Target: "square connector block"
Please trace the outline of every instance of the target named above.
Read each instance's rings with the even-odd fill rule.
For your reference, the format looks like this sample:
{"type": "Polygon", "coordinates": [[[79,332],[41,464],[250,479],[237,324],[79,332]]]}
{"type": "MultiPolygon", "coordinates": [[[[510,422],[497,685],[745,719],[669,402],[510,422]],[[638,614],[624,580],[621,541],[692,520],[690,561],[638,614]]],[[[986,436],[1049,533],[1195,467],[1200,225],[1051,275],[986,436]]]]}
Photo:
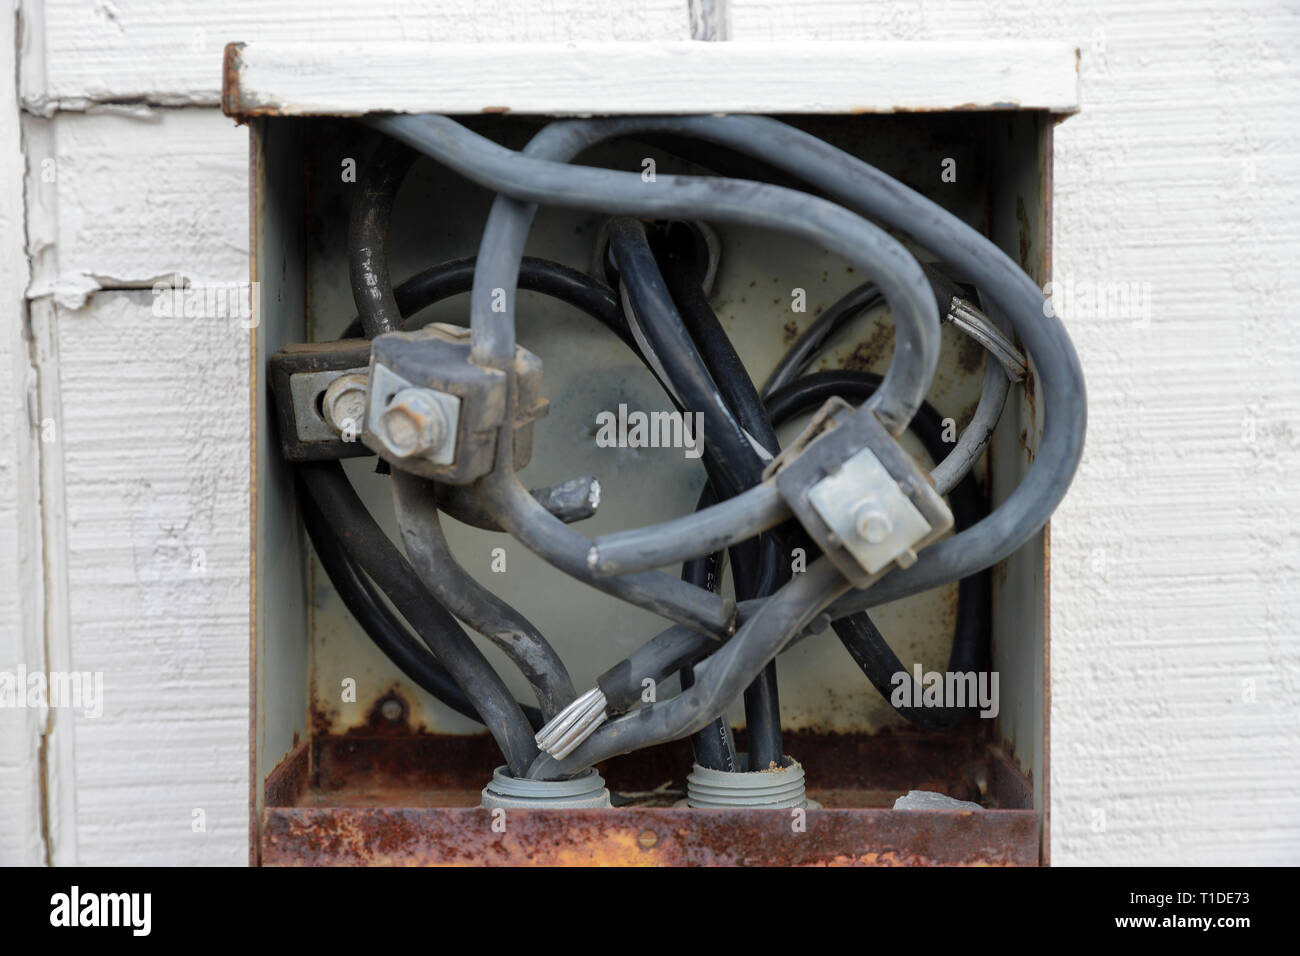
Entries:
{"type": "MultiPolygon", "coordinates": [[[[450,484],[465,485],[490,472],[495,462],[497,430],[507,421],[507,372],[474,364],[470,359],[470,329],[436,322],[416,331],[387,333],[374,338],[371,347],[371,380],[373,384],[380,366],[414,387],[429,389],[459,399],[459,416],[454,429],[454,451],[435,460],[411,457],[392,462],[406,471],[450,484]]],[[[542,362],[535,354],[517,346],[513,366],[515,393],[513,415],[515,470],[525,467],[531,456],[533,422],[547,414],[548,402],[540,393],[542,362]]],[[[371,391],[368,403],[367,428],[361,439],[380,456],[389,457],[370,427],[377,404],[381,410],[389,395],[371,391]]]]}
{"type": "Polygon", "coordinates": [[[839,469],[815,484],[808,492],[809,502],[846,549],[867,572],[874,574],[896,560],[904,566],[916,560],[914,548],[930,534],[932,529],[928,521],[901,490],[894,479],[870,449],[863,449],[842,463],[839,469]]]}
{"type": "Polygon", "coordinates": [[[835,566],[859,589],[868,586],[895,565],[907,567],[916,561],[916,552],[941,537],[954,524],[950,509],[931,484],[928,476],[866,407],[856,409],[839,399],[831,399],[818,411],[802,434],[769,467],[780,493],[803,526],[835,566]]]}
{"type": "Polygon", "coordinates": [[[367,371],[370,343],[366,341],[343,340],[326,342],[294,343],[286,346],[272,356],[268,362],[271,391],[274,399],[281,453],[287,461],[319,461],[364,456],[373,453],[359,441],[345,441],[322,417],[318,403],[331,383],[344,374],[367,371]]]}

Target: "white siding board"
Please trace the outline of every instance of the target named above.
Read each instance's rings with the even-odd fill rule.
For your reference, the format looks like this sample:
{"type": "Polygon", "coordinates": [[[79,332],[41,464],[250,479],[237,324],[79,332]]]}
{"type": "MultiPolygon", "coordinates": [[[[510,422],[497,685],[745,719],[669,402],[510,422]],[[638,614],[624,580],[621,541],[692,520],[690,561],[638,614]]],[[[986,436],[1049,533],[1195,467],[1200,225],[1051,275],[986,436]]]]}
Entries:
{"type": "Polygon", "coordinates": [[[1300,463],[1300,346],[1285,304],[1300,296],[1300,171],[1292,129],[1300,97],[1300,11],[1264,0],[1233,4],[1162,2],[881,3],[730,0],[730,36],[740,39],[1062,40],[1079,44],[1082,111],[1055,130],[1053,272],[1058,281],[1137,283],[1150,290],[1150,316],[1108,317],[1077,313],[1068,320],[1089,383],[1090,431],[1081,473],[1052,525],[1052,852],[1054,862],[1068,864],[1300,862],[1300,817],[1293,800],[1300,778],[1300,514],[1294,505],[1294,476],[1300,463]]]}
{"type": "Polygon", "coordinates": [[[126,100],[173,105],[217,105],[220,91],[223,47],[227,42],[263,40],[354,43],[359,40],[428,42],[453,39],[467,42],[600,39],[639,40],[688,39],[690,34],[685,0],[378,0],[361,4],[340,0],[226,0],[217,4],[196,0],[46,0],[43,7],[45,75],[29,82],[23,96],[29,109],[81,108],[100,100],[126,100]]]}

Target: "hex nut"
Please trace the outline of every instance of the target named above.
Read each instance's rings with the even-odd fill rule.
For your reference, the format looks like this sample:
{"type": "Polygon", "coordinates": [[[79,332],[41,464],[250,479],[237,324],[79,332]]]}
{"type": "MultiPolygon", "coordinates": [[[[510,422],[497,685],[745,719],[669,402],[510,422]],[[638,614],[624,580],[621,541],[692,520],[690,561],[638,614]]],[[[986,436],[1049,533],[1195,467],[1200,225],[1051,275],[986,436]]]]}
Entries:
{"type": "Polygon", "coordinates": [[[356,440],[364,426],[367,395],[367,375],[360,373],[351,373],[337,377],[325,391],[322,401],[322,412],[326,423],[346,441],[356,440]]]}
{"type": "Polygon", "coordinates": [[[863,539],[872,544],[878,544],[884,541],[892,531],[893,526],[889,516],[876,500],[868,498],[859,503],[854,512],[854,528],[863,539]]]}
{"type": "Polygon", "coordinates": [[[392,455],[402,458],[424,455],[438,448],[445,440],[450,429],[444,409],[427,389],[407,388],[397,393],[379,418],[380,430],[378,437],[392,455]]]}

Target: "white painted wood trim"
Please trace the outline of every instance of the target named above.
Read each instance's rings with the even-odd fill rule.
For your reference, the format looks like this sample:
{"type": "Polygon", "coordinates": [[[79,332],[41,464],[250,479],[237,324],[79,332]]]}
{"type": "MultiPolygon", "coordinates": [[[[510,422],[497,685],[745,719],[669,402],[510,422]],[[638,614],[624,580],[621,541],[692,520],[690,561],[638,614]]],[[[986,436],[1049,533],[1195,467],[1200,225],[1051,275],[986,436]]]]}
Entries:
{"type": "Polygon", "coordinates": [[[223,46],[231,40],[352,44],[355,40],[418,42],[506,42],[580,40],[657,41],[690,38],[687,0],[364,0],[78,0],[23,0],[22,94],[24,110],[46,116],[56,111],[94,110],[103,103],[178,107],[219,105],[223,46]]]}
{"type": "Polygon", "coordinates": [[[1048,42],[743,42],[707,43],[686,41],[654,43],[596,42],[552,43],[375,43],[346,45],[268,42],[227,46],[223,108],[232,115],[357,115],[373,111],[465,113],[506,112],[564,115],[668,113],[840,113],[998,109],[1038,109],[1067,114],[1079,109],[1077,51],[1071,44],[1048,42]]]}
{"type": "MultiPolygon", "coordinates": [[[[67,534],[65,448],[62,408],[62,383],[59,368],[58,330],[53,300],[44,297],[29,303],[34,358],[37,371],[37,404],[41,428],[53,432],[40,446],[40,476],[44,571],[45,667],[47,674],[70,674],[74,670],[70,616],[67,534]]],[[[77,865],[77,803],[74,711],[47,705],[44,731],[46,840],[49,863],[56,866],[77,865]]]]}
{"type": "MultiPolygon", "coordinates": [[[[20,668],[30,674],[46,670],[43,621],[45,596],[41,538],[42,533],[39,432],[40,426],[33,349],[27,333],[27,306],[23,293],[31,271],[26,252],[25,161],[15,70],[0,70],[0,544],[0,673],[15,681],[20,668]]],[[[0,707],[0,866],[41,865],[47,857],[41,822],[44,793],[41,746],[46,714],[38,707],[0,707]]],[[[0,16],[0,49],[15,50],[18,38],[12,9],[6,8],[7,16],[0,16]]]]}

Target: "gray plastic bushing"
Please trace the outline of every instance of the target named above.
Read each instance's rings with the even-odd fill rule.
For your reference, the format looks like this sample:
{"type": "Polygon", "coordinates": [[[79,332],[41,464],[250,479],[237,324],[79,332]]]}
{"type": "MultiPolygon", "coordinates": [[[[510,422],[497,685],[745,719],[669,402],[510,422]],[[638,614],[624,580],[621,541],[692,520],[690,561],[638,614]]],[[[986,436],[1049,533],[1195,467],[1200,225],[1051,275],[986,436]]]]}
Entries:
{"type": "Polygon", "coordinates": [[[687,779],[687,806],[695,808],[802,808],[812,806],[806,797],[804,770],[798,761],[787,755],[781,768],[759,771],[748,771],[748,754],[739,754],[738,758],[742,771],[730,772],[707,769],[696,764],[687,779]]]}
{"type": "Polygon", "coordinates": [[[593,767],[569,780],[547,781],[513,777],[505,766],[500,766],[494,772],[492,780],[482,791],[480,804],[482,808],[531,809],[568,809],[607,808],[611,806],[610,795],[603,779],[593,767]]]}

